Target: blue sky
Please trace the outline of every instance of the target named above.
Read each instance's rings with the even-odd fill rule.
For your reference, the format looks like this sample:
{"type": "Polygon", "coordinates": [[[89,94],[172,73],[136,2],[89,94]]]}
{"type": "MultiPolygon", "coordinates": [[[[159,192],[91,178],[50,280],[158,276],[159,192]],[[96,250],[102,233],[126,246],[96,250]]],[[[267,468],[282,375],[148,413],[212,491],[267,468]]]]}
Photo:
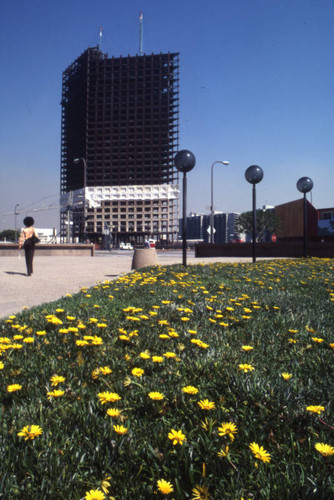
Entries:
{"type": "MultiPolygon", "coordinates": [[[[210,173],[212,163],[217,160],[231,161],[228,167],[217,164],[214,168],[214,205],[217,210],[242,212],[251,209],[251,186],[245,181],[244,172],[252,164],[260,165],[264,172],[264,179],[257,187],[257,205],[277,205],[300,197],[295,184],[300,177],[309,176],[313,181],[312,202],[316,208],[334,207],[334,122],[334,69],[334,0],[56,0],[0,0],[0,60],[1,68],[0,91],[1,120],[0,125],[0,229],[14,226],[14,215],[7,215],[18,202],[20,210],[58,204],[59,195],[61,94],[62,71],[89,46],[96,46],[99,41],[99,28],[103,27],[102,50],[112,56],[133,55],[139,52],[139,13],[144,12],[144,53],[180,51],[180,149],[189,149],[196,155],[196,167],[188,175],[188,211],[208,212],[210,203],[210,173]]],[[[58,226],[58,210],[44,210],[34,214],[37,227],[58,226]]]]}

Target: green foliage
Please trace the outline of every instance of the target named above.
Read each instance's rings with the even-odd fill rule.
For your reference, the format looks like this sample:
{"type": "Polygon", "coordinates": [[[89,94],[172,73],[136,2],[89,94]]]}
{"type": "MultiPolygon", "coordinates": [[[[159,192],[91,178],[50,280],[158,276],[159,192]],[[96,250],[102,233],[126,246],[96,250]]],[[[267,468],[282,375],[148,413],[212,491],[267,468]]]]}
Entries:
{"type": "Polygon", "coordinates": [[[0,322],[1,430],[0,498],[26,500],[41,498],[80,500],[91,490],[105,491],[106,498],[147,500],[161,498],[190,499],[326,499],[334,497],[334,456],[324,456],[315,449],[316,442],[333,446],[334,406],[332,377],[333,349],[334,265],[331,260],[307,259],[301,260],[268,260],[252,264],[155,267],[130,274],[43,306],[29,310],[0,322]],[[17,434],[26,426],[39,425],[44,433],[27,440],[17,434]],[[256,459],[249,446],[255,442],[271,456],[269,462],[256,459]],[[170,481],[174,492],[163,495],[156,485],[159,479],[170,481]],[[186,439],[175,446],[168,436],[172,429],[182,432],[186,439]],[[236,424],[237,432],[233,435],[220,435],[223,423],[236,424]],[[122,399],[102,403],[102,393],[116,393],[122,399]],[[325,408],[316,413],[306,410],[311,404],[325,408]],[[163,393],[163,399],[150,399],[149,392],[163,393]],[[117,417],[106,412],[114,407],[122,411],[117,417]],[[52,387],[55,374],[66,379],[52,387]],[[199,392],[185,393],[183,387],[194,386],[199,392]],[[114,425],[124,426],[126,433],[117,434],[114,425]],[[14,384],[21,389],[9,393],[8,386],[14,384]],[[204,400],[212,404],[203,409],[198,403],[204,400]],[[141,376],[135,376],[134,367],[144,370],[141,376]],[[282,373],[292,374],[290,379],[283,378],[282,373]],[[53,390],[63,391],[57,397],[53,390]]]}
{"type": "Polygon", "coordinates": [[[8,241],[15,242],[16,238],[18,239],[20,232],[12,229],[7,229],[0,232],[0,241],[8,241]]]}
{"type": "MultiPolygon", "coordinates": [[[[274,211],[270,210],[260,210],[259,208],[256,212],[256,223],[257,241],[259,242],[264,241],[266,235],[270,235],[276,233],[279,231],[281,224],[280,220],[277,216],[274,211]]],[[[253,227],[253,211],[249,211],[241,214],[237,221],[237,231],[240,233],[252,233],[253,227]]]]}

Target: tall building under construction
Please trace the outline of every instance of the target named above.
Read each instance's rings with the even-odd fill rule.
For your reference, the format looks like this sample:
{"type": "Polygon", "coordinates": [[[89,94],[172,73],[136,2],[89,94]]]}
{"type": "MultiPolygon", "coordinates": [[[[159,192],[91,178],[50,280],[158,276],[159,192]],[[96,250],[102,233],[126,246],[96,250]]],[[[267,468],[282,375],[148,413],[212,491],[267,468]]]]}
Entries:
{"type": "Polygon", "coordinates": [[[96,47],[89,48],[63,72],[62,94],[61,151],[61,236],[66,239],[99,241],[103,234],[110,231],[114,244],[124,241],[139,244],[147,238],[165,241],[175,241],[178,231],[178,200],[179,196],[178,173],[174,165],[174,157],[179,147],[179,53],[143,55],[110,58],[96,47]]]}

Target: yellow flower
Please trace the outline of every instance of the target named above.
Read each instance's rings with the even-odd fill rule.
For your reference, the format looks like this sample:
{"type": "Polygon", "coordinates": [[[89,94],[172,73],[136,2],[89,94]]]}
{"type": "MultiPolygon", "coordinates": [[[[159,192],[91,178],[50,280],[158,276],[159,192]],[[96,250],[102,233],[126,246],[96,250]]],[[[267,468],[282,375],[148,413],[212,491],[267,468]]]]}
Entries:
{"type": "Polygon", "coordinates": [[[176,356],[177,355],[173,352],[167,352],[162,355],[165,356],[167,358],[175,358],[176,356]]]}
{"type": "Polygon", "coordinates": [[[116,408],[111,408],[107,410],[107,415],[111,417],[117,417],[121,414],[121,410],[120,410],[116,408]]]}
{"type": "Polygon", "coordinates": [[[14,392],[18,391],[22,389],[22,385],[16,384],[12,384],[7,386],[7,392],[14,392]]]}
{"type": "Polygon", "coordinates": [[[239,364],[239,369],[243,371],[245,372],[243,373],[247,373],[249,371],[253,371],[255,369],[252,365],[246,364],[239,364]]]}
{"type": "Polygon", "coordinates": [[[306,407],[306,410],[310,412],[319,414],[319,415],[325,410],[324,406],[319,406],[311,405],[306,407]]]}
{"type": "Polygon", "coordinates": [[[243,345],[241,348],[242,350],[247,351],[253,350],[253,347],[248,345],[243,345]]]}
{"type": "Polygon", "coordinates": [[[158,392],[151,392],[147,394],[149,395],[148,396],[153,400],[160,400],[164,399],[164,395],[162,393],[158,392]]]}
{"type": "Polygon", "coordinates": [[[64,395],[65,391],[61,390],[55,390],[51,392],[47,392],[48,397],[47,399],[51,400],[53,396],[54,397],[60,397],[64,395]]]}
{"type": "Polygon", "coordinates": [[[197,487],[193,488],[192,493],[193,495],[191,500],[210,500],[211,497],[210,497],[208,489],[206,486],[201,486],[197,485],[195,486],[197,487]]]}
{"type": "Polygon", "coordinates": [[[200,391],[195,387],[191,386],[185,386],[187,387],[183,387],[182,391],[187,394],[196,394],[200,391]]]}
{"type": "Polygon", "coordinates": [[[150,357],[150,355],[148,351],[144,351],[146,352],[141,352],[139,356],[143,359],[149,359],[150,357]]]}
{"type": "Polygon", "coordinates": [[[321,443],[316,443],[315,446],[315,448],[321,455],[326,456],[330,456],[334,454],[334,447],[331,446],[327,444],[321,443]]]}
{"type": "Polygon", "coordinates": [[[157,486],[159,491],[164,495],[166,495],[174,491],[173,487],[171,483],[165,480],[162,479],[157,481],[157,486]]]}
{"type": "Polygon", "coordinates": [[[44,330],[42,331],[37,331],[36,334],[37,335],[41,336],[46,335],[46,331],[44,330]]]}
{"type": "Polygon", "coordinates": [[[99,490],[91,490],[85,494],[85,500],[103,500],[106,498],[104,494],[99,490]]]}
{"type": "Polygon", "coordinates": [[[222,447],[218,453],[217,451],[217,455],[222,458],[227,457],[227,456],[229,452],[229,447],[228,445],[223,448],[222,447]]]}
{"type": "Polygon", "coordinates": [[[185,435],[183,434],[181,430],[177,431],[173,429],[169,432],[168,437],[169,439],[173,441],[173,445],[181,444],[181,446],[186,439],[185,435]]]}
{"type": "Polygon", "coordinates": [[[288,380],[292,378],[292,374],[286,372],[282,372],[284,373],[281,373],[281,375],[284,380],[288,380]]]}
{"type": "Polygon", "coordinates": [[[312,340],[317,343],[322,343],[324,340],[325,339],[314,337],[312,337],[312,340]]]}
{"type": "Polygon", "coordinates": [[[234,434],[238,433],[237,432],[237,426],[233,423],[229,422],[225,422],[221,424],[221,427],[218,427],[218,433],[221,437],[222,436],[228,435],[232,442],[234,439],[234,434]]]}
{"type": "Polygon", "coordinates": [[[152,356],[152,361],[158,363],[162,363],[164,360],[163,356],[152,356]]]}
{"type": "Polygon", "coordinates": [[[65,378],[62,376],[55,375],[50,379],[52,383],[51,385],[53,386],[57,386],[60,382],[61,383],[65,381],[65,378]]]}
{"type": "Polygon", "coordinates": [[[263,447],[258,445],[258,444],[254,442],[249,445],[249,446],[256,459],[263,461],[264,463],[269,462],[270,462],[271,458],[271,456],[263,447]]]}
{"type": "Polygon", "coordinates": [[[4,369],[4,363],[0,361],[0,369],[4,369]]]}
{"type": "Polygon", "coordinates": [[[29,440],[30,439],[32,440],[43,433],[42,429],[37,425],[31,425],[29,431],[29,426],[25,426],[19,433],[17,433],[18,436],[25,437],[25,440],[29,440]]]}
{"type": "Polygon", "coordinates": [[[127,433],[128,431],[128,429],[121,425],[114,425],[113,427],[116,433],[120,435],[123,435],[127,433]]]}
{"type": "Polygon", "coordinates": [[[23,342],[26,343],[34,343],[34,338],[32,337],[25,337],[27,338],[23,339],[23,342]]]}
{"type": "Polygon", "coordinates": [[[140,368],[133,368],[131,373],[133,373],[131,374],[137,377],[142,377],[143,373],[144,375],[144,370],[140,368]]]}
{"type": "Polygon", "coordinates": [[[121,399],[121,397],[116,393],[109,392],[107,391],[108,392],[103,392],[98,394],[101,404],[104,404],[108,402],[112,402],[113,403],[121,399]]]}
{"type": "Polygon", "coordinates": [[[108,366],[104,366],[106,367],[100,367],[99,369],[100,373],[104,374],[102,375],[107,375],[113,372],[112,371],[108,366]]]}
{"type": "Polygon", "coordinates": [[[203,400],[201,400],[197,403],[203,411],[204,410],[211,410],[215,409],[215,403],[213,402],[211,402],[207,399],[203,400]]]}

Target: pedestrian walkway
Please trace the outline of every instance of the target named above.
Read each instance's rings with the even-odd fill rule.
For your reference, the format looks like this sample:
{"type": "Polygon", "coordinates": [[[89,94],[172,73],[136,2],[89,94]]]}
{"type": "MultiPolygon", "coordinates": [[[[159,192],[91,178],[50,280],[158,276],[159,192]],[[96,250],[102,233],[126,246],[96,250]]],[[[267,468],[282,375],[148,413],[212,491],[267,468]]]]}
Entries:
{"type": "MultiPolygon", "coordinates": [[[[15,257],[1,257],[0,262],[0,318],[21,312],[24,307],[31,307],[56,300],[69,293],[75,293],[84,287],[90,287],[106,280],[111,280],[131,271],[131,267],[133,252],[111,251],[113,252],[97,252],[95,257],[55,256],[36,256],[34,260],[34,271],[32,276],[27,277],[24,255],[15,257]]],[[[182,251],[157,251],[159,264],[163,265],[182,264],[182,251]]],[[[187,261],[189,265],[194,264],[216,262],[233,262],[250,261],[250,258],[226,258],[220,257],[216,258],[196,259],[193,252],[189,251],[187,261]]]]}

